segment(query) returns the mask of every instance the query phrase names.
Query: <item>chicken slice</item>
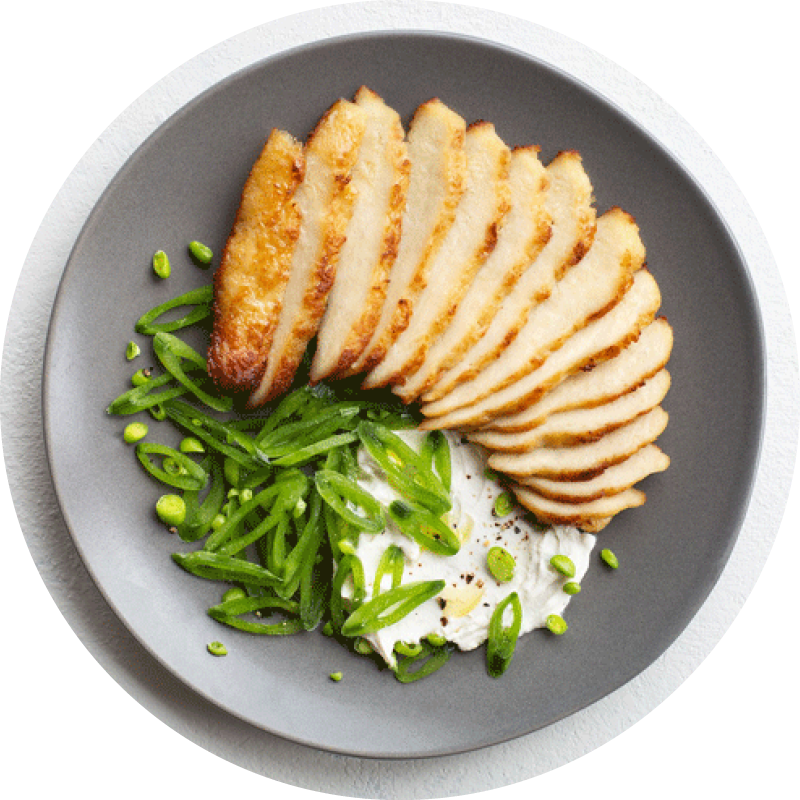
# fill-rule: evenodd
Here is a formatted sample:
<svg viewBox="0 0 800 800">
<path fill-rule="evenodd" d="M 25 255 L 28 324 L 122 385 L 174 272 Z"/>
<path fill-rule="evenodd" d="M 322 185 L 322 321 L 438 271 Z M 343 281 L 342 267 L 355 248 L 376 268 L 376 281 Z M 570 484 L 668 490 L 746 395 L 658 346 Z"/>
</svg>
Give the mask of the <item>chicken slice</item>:
<svg viewBox="0 0 800 800">
<path fill-rule="evenodd" d="M 553 414 L 581 408 L 588 408 L 609 402 L 637 388 L 666 365 L 670 357 L 673 341 L 672 328 L 664 317 L 657 319 L 644 328 L 639 338 L 614 358 L 604 362 L 589 370 L 577 372 L 540 399 L 518 413 L 494 419 L 486 426 L 486 430 L 501 433 L 519 432 L 533 429 L 540 425 Z"/>
<path fill-rule="evenodd" d="M 342 376 L 371 371 L 385 356 L 389 348 L 408 324 L 416 299 L 427 283 L 431 260 L 439 248 L 453 221 L 456 208 L 464 190 L 466 167 L 464 148 L 466 122 L 436 98 L 418 107 L 410 124 L 407 140 L 410 168 L 407 198 L 402 220 L 402 234 L 396 258 L 390 272 L 388 288 L 377 325 L 367 346 L 356 361 Z"/>
<path fill-rule="evenodd" d="M 588 532 L 597 532 L 606 526 L 611 517 L 626 509 L 640 506 L 644 504 L 646 497 L 644 493 L 634 488 L 627 489 L 617 494 L 578 504 L 560 502 L 546 498 L 525 487 L 512 485 L 512 489 L 518 501 L 544 523 L 559 525 L 572 525 Z"/>
<path fill-rule="evenodd" d="M 387 106 L 379 96 L 366 87 L 361 87 L 353 100 L 366 113 L 366 128 L 350 183 L 356 196 L 352 215 L 347 228 L 345 242 L 340 251 L 336 276 L 317 336 L 317 346 L 310 373 L 312 383 L 345 373 L 359 357 L 368 343 L 377 324 L 386 295 L 389 273 L 397 253 L 408 181 L 409 164 L 403 129 L 398 113 Z"/>
<path fill-rule="evenodd" d="M 417 298 L 407 327 L 398 337 L 383 359 L 366 377 L 363 386 L 367 389 L 403 382 L 420 367 L 430 346 L 450 320 L 473 278 L 495 246 L 499 228 L 509 207 L 509 196 L 507 179 L 510 151 L 496 133 L 491 123 L 481 121 L 468 127 L 465 139 L 467 166 L 465 190 L 457 207 L 454 220 L 439 248 L 432 256 L 427 284 Z"/>
<path fill-rule="evenodd" d="M 605 469 L 624 460 L 645 446 L 654 442 L 667 426 L 668 414 L 659 406 L 594 442 L 564 447 L 538 447 L 523 453 L 490 455 L 488 462 L 491 469 L 517 476 L 530 476 L 554 478 L 561 480 L 586 480 L 599 474 Z"/>
<path fill-rule="evenodd" d="M 258 387 L 249 400 L 250 406 L 258 406 L 287 390 L 291 384 L 309 341 L 317 331 L 330 288 L 335 278 L 338 258 L 355 199 L 350 178 L 365 130 L 366 114 L 362 108 L 346 100 L 338 100 L 326 113 L 308 139 L 305 152 L 306 162 L 305 177 L 295 196 L 301 215 L 300 233 L 293 253 L 290 275 L 265 371 Z"/>
<path fill-rule="evenodd" d="M 656 444 L 649 444 L 618 464 L 608 467 L 595 477 L 587 480 L 575 481 L 536 477 L 520 478 L 518 482 L 543 497 L 564 503 L 583 503 L 620 493 L 651 474 L 664 471 L 669 467 L 670 459 Z"/>
<path fill-rule="evenodd" d="M 670 374 L 665 370 L 661 370 L 638 388 L 602 405 L 576 409 L 553 414 L 541 425 L 529 431 L 507 433 L 488 431 L 478 431 L 468 435 L 469 439 L 494 451 L 509 452 L 523 452 L 536 447 L 547 446 L 561 447 L 596 440 L 607 433 L 618 428 L 661 403 L 670 388 Z M 609 365 L 618 359 L 611 359 Z"/>
<path fill-rule="evenodd" d="M 619 209 L 612 209 L 598 220 L 595 238 L 589 253 L 556 284 L 549 298 L 532 309 L 525 325 L 511 344 L 472 380 L 463 383 L 431 407 L 449 412 L 477 402 L 515 383 L 541 366 L 549 354 L 557 349 L 572 335 L 583 328 L 593 319 L 601 315 L 620 300 L 630 285 L 633 275 L 644 263 L 644 251 L 636 224 L 631 217 Z"/>
<path fill-rule="evenodd" d="M 251 391 L 257 387 L 264 372 L 290 271 L 293 252 L 300 228 L 300 214 L 295 194 L 303 178 L 305 164 L 302 145 L 286 132 L 273 130 L 246 181 L 232 230 L 224 249 L 220 265 L 214 276 L 214 323 L 208 355 L 208 372 L 222 391 Z"/>
<path fill-rule="evenodd" d="M 422 406 L 421 412 L 429 418 L 420 425 L 425 430 L 440 428 L 475 428 L 484 426 L 497 417 L 518 412 L 538 400 L 572 374 L 581 369 L 586 369 L 616 356 L 629 344 L 638 338 L 642 329 L 652 321 L 661 301 L 660 292 L 655 281 L 647 270 L 641 270 L 635 274 L 632 287 L 611 310 L 573 335 L 539 367 L 505 388 L 474 403 L 451 410 L 447 397 L 436 403 Z"/>
<path fill-rule="evenodd" d="M 496 246 L 479 270 L 460 303 L 452 320 L 428 351 L 418 371 L 394 391 L 406 402 L 410 402 L 432 385 L 440 374 L 454 365 L 466 351 L 478 341 L 491 323 L 501 302 L 512 289 L 525 269 L 536 259 L 551 236 L 550 216 L 545 206 L 545 199 L 549 182 L 548 174 L 537 157 L 538 147 L 517 148 L 512 152 L 508 176 L 510 199 L 510 209 L 499 232 Z"/>
<path fill-rule="evenodd" d="M 570 151 L 559 154 L 547 167 L 549 185 L 545 199 L 545 210 L 552 222 L 551 237 L 536 259 L 532 261 L 510 293 L 504 298 L 486 329 L 475 343 L 459 356 L 459 360 L 438 376 L 435 383 L 422 396 L 424 402 L 430 403 L 440 399 L 450 392 L 459 384 L 474 378 L 483 367 L 498 357 L 511 343 L 526 322 L 531 307 L 545 300 L 550 294 L 554 285 L 568 269 L 578 263 L 590 247 L 595 233 L 596 214 L 592 206 L 592 186 L 584 170 L 578 153 Z"/>
</svg>

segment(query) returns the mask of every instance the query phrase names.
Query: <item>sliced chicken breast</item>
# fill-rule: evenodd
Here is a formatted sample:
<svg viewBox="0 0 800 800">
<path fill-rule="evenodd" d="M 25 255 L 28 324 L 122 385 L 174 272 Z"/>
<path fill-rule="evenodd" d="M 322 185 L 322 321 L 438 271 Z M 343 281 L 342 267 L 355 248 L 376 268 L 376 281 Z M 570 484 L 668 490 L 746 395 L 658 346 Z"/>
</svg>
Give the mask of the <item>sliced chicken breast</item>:
<svg viewBox="0 0 800 800">
<path fill-rule="evenodd" d="M 644 264 L 644 250 L 635 221 L 627 214 L 616 207 L 599 218 L 594 242 L 588 254 L 557 283 L 548 299 L 533 308 L 518 336 L 493 362 L 487 365 L 473 380 L 462 383 L 435 405 L 451 410 L 475 403 L 513 384 L 542 365 L 549 354 L 559 348 L 564 341 L 619 301 L 631 283 L 632 274 Z"/>
<path fill-rule="evenodd" d="M 208 370 L 216 385 L 224 391 L 251 391 L 257 387 L 264 372 L 291 267 L 292 255 L 300 228 L 300 213 L 295 194 L 303 178 L 305 164 L 302 145 L 286 132 L 273 130 L 246 181 L 232 230 L 224 249 L 220 265 L 214 276 L 214 323 L 208 355 Z"/>
<path fill-rule="evenodd" d="M 525 271 L 510 293 L 504 298 L 486 329 L 472 346 L 458 356 L 458 360 L 439 375 L 434 383 L 422 396 L 424 402 L 431 403 L 442 398 L 461 383 L 471 380 L 488 364 L 498 357 L 513 341 L 527 320 L 530 309 L 547 298 L 555 284 L 569 268 L 578 263 L 591 246 L 595 231 L 595 212 L 592 206 L 592 186 L 584 170 L 578 153 L 570 151 L 559 154 L 547 168 L 549 183 L 545 200 L 545 210 L 551 219 L 551 236 L 546 245 Z"/>
<path fill-rule="evenodd" d="M 537 157 L 538 147 L 518 147 L 512 152 L 508 178 L 510 209 L 499 232 L 496 246 L 479 270 L 460 303 L 452 320 L 428 351 L 419 370 L 394 391 L 406 402 L 410 402 L 432 385 L 440 374 L 454 365 L 466 351 L 478 341 L 489 326 L 503 300 L 516 284 L 524 270 L 536 259 L 551 236 L 550 216 L 545 207 L 545 199 L 549 182 L 548 174 Z"/>
<path fill-rule="evenodd" d="M 599 474 L 605 469 L 624 460 L 655 440 L 665 430 L 668 420 L 668 414 L 661 407 L 657 407 L 592 443 L 557 448 L 549 447 L 539 447 L 523 453 L 490 455 L 488 463 L 492 469 L 516 476 L 529 476 L 555 478 L 561 480 L 586 480 Z M 521 483 L 527 484 L 526 480 L 518 478 Z"/>
<path fill-rule="evenodd" d="M 408 160 L 403 128 L 398 114 L 370 89 L 363 87 L 355 95 L 355 103 L 366 113 L 366 128 L 352 176 L 351 186 L 355 194 L 354 208 L 346 231 L 346 239 L 340 251 L 336 276 L 317 336 L 317 346 L 310 373 L 311 382 L 345 373 L 360 356 L 374 332 L 386 295 L 389 272 L 397 254 L 410 165 Z"/>
<path fill-rule="evenodd" d="M 671 462 L 669 458 L 655 443 L 644 447 L 623 461 L 604 470 L 596 477 L 581 481 L 559 480 L 547 478 L 530 477 L 520 482 L 542 497 L 564 503 L 583 503 L 620 493 L 652 474 L 665 471 Z"/>
<path fill-rule="evenodd" d="M 656 282 L 647 270 L 639 270 L 635 275 L 631 288 L 611 310 L 570 337 L 563 346 L 550 355 L 540 367 L 506 388 L 475 403 L 450 411 L 447 397 L 437 403 L 421 407 L 422 413 L 430 418 L 422 422 L 421 429 L 476 427 L 484 426 L 496 417 L 518 412 L 538 400 L 572 374 L 614 357 L 639 337 L 642 329 L 652 321 L 660 305 L 661 297 Z"/>
<path fill-rule="evenodd" d="M 407 327 L 398 337 L 383 359 L 367 376 L 363 385 L 367 389 L 392 384 L 401 384 L 420 367 L 430 346 L 452 318 L 463 296 L 475 275 L 495 246 L 499 228 L 509 208 L 509 193 L 507 180 L 510 151 L 497 134 L 492 123 L 478 122 L 468 128 L 465 140 L 465 151 L 467 159 L 466 188 L 456 210 L 454 221 L 432 258 L 427 284 L 417 298 Z"/>
<path fill-rule="evenodd" d="M 339 100 L 326 113 L 308 139 L 305 152 L 307 173 L 295 196 L 301 215 L 300 233 L 293 253 L 290 275 L 265 371 L 258 388 L 251 396 L 249 402 L 251 406 L 258 406 L 286 391 L 291 384 L 309 341 L 317 332 L 329 291 L 335 277 L 339 252 L 342 246 L 355 199 L 350 179 L 365 130 L 366 114 L 362 108 L 348 101 Z"/>
<path fill-rule="evenodd" d="M 545 498 L 531 490 L 520 486 L 511 486 L 512 490 L 520 503 L 529 510 L 542 522 L 559 525 L 572 525 L 588 532 L 597 532 L 606 526 L 611 517 L 627 509 L 643 505 L 646 499 L 645 494 L 639 490 L 631 488 L 617 494 L 580 504 L 563 503 Z"/>
<path fill-rule="evenodd" d="M 575 409 L 588 408 L 609 402 L 635 389 L 663 368 L 669 360 L 673 343 L 673 331 L 664 317 L 657 319 L 644 328 L 638 340 L 627 346 L 619 355 L 587 371 L 579 371 L 519 413 L 497 418 L 488 423 L 485 430 L 507 433 L 531 430 L 544 423 L 551 415 Z"/>
<path fill-rule="evenodd" d="M 523 452 L 536 447 L 547 446 L 560 447 L 593 441 L 623 425 L 660 404 L 669 390 L 670 376 L 666 370 L 662 370 L 637 389 L 605 404 L 552 414 L 543 424 L 529 431 L 508 433 L 487 431 L 479 431 L 468 435 L 469 439 L 494 451 L 507 452 Z"/>
<path fill-rule="evenodd" d="M 344 374 L 353 375 L 371 370 L 382 361 L 389 348 L 408 324 L 414 304 L 419 294 L 426 287 L 432 257 L 438 250 L 454 219 L 455 211 L 465 187 L 466 159 L 464 148 L 466 125 L 463 119 L 437 99 L 432 99 L 418 108 L 410 124 L 407 141 L 410 168 L 407 198 L 402 220 L 402 234 L 396 258 L 391 268 L 386 296 L 377 324 L 368 344 L 359 357 Z"/>
</svg>

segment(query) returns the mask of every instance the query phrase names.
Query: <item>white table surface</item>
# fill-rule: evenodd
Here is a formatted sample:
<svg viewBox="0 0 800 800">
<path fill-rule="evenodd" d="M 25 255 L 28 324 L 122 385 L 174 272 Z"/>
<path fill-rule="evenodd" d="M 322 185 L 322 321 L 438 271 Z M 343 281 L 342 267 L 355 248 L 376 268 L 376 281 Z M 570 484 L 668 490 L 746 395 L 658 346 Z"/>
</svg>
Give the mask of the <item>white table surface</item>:
<svg viewBox="0 0 800 800">
<path fill-rule="evenodd" d="M 407 24 L 412 10 L 427 28 L 463 26 L 488 38 L 532 36 L 576 70 L 630 99 L 636 113 L 661 121 L 671 115 L 631 74 L 662 96 L 704 139 L 708 148 L 676 117 L 660 133 L 696 164 L 759 266 L 756 281 L 765 306 L 772 350 L 783 359 L 769 390 L 781 394 L 771 413 L 781 414 L 787 441 L 771 441 L 743 536 L 717 589 L 679 641 L 638 679 L 595 706 L 547 730 L 474 754 L 406 764 L 366 761 L 319 753 L 269 737 L 196 702 L 194 696 L 146 655 L 106 607 L 76 556 L 55 507 L 38 441 L 38 369 L 48 315 L 64 256 L 94 200 L 126 156 L 129 146 L 205 84 L 244 63 L 277 30 L 287 37 L 336 31 L 353 11 L 335 10 L 254 30 L 285 15 L 330 4 L 257 2 L 216 5 L 145 0 L 119 8 L 92 0 L 32 2 L 17 10 L 1 54 L 5 110 L 2 134 L 4 250 L 0 320 L 10 318 L 2 362 L 3 448 L 16 502 L 16 518 L 8 485 L 0 487 L 8 585 L 1 666 L 6 744 L 4 782 L 24 781 L 28 789 L 13 796 L 44 797 L 68 787 L 81 788 L 84 797 L 220 797 L 220 792 L 310 799 L 322 793 L 378 798 L 444 797 L 481 791 L 494 800 L 548 792 L 637 798 L 644 787 L 650 797 L 769 796 L 794 787 L 795 718 L 800 710 L 793 642 L 798 601 L 791 568 L 800 555 L 796 529 L 800 500 L 796 484 L 779 527 L 796 445 L 798 388 L 796 346 L 785 311 L 786 299 L 764 239 L 765 234 L 795 313 L 800 305 L 795 189 L 798 185 L 796 103 L 800 65 L 785 2 L 769 0 L 747 9 L 729 3 L 676 1 L 661 9 L 642 2 L 543 4 L 496 0 L 492 10 L 527 20 L 518 26 L 479 10 L 398 2 L 362 5 L 360 18 Z M 773 551 L 753 589 L 778 527 Z"/>
</svg>

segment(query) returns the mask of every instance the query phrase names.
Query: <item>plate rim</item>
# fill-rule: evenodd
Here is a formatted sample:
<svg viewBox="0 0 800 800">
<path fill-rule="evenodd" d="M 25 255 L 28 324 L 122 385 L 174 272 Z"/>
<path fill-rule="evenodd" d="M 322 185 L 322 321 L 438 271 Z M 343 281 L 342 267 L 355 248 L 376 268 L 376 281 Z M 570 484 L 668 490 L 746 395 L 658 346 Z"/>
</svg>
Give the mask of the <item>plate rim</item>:
<svg viewBox="0 0 800 800">
<path fill-rule="evenodd" d="M 93 559 L 68 512 L 68 488 L 61 486 L 60 471 L 54 469 L 54 440 L 59 435 L 53 422 L 57 386 L 51 383 L 52 362 L 55 357 L 53 339 L 70 280 L 75 274 L 71 267 L 84 242 L 94 235 L 96 219 L 106 211 L 106 199 L 116 185 L 147 155 L 150 144 L 212 95 L 225 92 L 238 81 L 267 68 L 278 58 L 303 58 L 303 51 L 386 37 L 402 37 L 451 39 L 484 48 L 499 48 L 532 62 L 535 70 L 542 69 L 556 73 L 559 78 L 599 99 L 662 153 L 667 163 L 678 171 L 714 215 L 714 223 L 722 227 L 739 256 L 736 268 L 745 278 L 760 335 L 757 344 L 761 397 L 758 442 L 750 468 L 747 494 L 751 494 L 759 461 L 764 424 L 763 401 L 766 389 L 766 374 L 764 368 L 765 347 L 760 306 L 742 253 L 726 224 L 703 187 L 652 135 L 615 104 L 586 85 L 561 70 L 555 70 L 539 59 L 481 38 L 437 32 L 399 30 L 390 32 L 377 31 L 348 34 L 305 45 L 259 61 L 233 73 L 202 92 L 169 117 L 140 144 L 108 183 L 105 190 L 92 209 L 70 255 L 57 290 L 46 341 L 42 380 L 42 402 L 47 460 L 60 509 L 71 537 L 85 566 L 106 602 L 125 627 L 152 656 L 190 689 L 225 711 L 256 727 L 303 745 L 351 756 L 386 759 L 423 758 L 451 755 L 481 749 L 532 733 L 582 710 L 626 684 L 643 670 L 632 665 L 617 680 L 617 671 L 610 691 L 600 691 L 590 700 L 566 709 L 544 725 L 537 725 L 498 737 L 481 731 L 467 744 L 438 749 L 434 746 L 412 751 L 397 752 L 385 749 L 361 750 L 321 743 L 246 715 L 174 668 L 135 625 L 123 608 L 113 601 L 109 588 L 94 568 Z M 670 644 L 677 639 L 713 590 L 738 538 L 746 510 L 744 503 L 722 557 L 706 575 L 699 605 L 685 620 L 672 626 Z"/>
</svg>

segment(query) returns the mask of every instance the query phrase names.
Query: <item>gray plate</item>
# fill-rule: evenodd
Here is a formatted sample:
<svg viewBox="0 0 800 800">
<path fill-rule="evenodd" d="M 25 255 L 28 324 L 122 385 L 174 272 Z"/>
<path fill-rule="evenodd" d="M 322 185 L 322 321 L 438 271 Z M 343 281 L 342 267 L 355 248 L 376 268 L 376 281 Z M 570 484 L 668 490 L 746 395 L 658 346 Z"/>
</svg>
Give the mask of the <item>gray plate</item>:
<svg viewBox="0 0 800 800">
<path fill-rule="evenodd" d="M 732 549 L 749 496 L 763 427 L 764 359 L 759 314 L 745 266 L 723 222 L 693 179 L 646 132 L 587 87 L 529 57 L 474 39 L 423 33 L 391 33 L 332 39 L 269 59 L 222 82 L 177 113 L 144 143 L 110 184 L 88 220 L 65 269 L 50 326 L 44 380 L 45 429 L 51 469 L 64 516 L 87 567 L 116 614 L 155 657 L 199 693 L 235 715 L 282 736 L 328 750 L 374 757 L 414 757 L 454 753 L 496 743 L 536 730 L 582 708 L 618 688 L 654 661 L 680 633 L 711 591 Z M 483 650 L 455 656 L 443 671 L 407 687 L 317 633 L 270 641 L 221 628 L 203 613 L 220 598 L 219 586 L 182 573 L 168 557 L 181 543 L 166 534 L 151 513 L 160 489 L 141 471 L 119 435 L 126 420 L 105 416 L 106 404 L 127 387 L 131 370 L 153 362 L 149 350 L 131 365 L 122 356 L 136 319 L 147 308 L 211 279 L 185 256 L 186 242 L 198 237 L 219 253 L 229 231 L 244 180 L 270 129 L 276 125 L 304 137 L 335 97 L 352 95 L 363 82 L 378 92 L 408 119 L 417 105 L 435 94 L 469 120 L 490 119 L 509 145 L 540 143 L 545 164 L 561 149 L 578 149 L 593 182 L 600 212 L 616 204 L 636 216 L 677 340 L 670 368 L 674 384 L 665 404 L 672 420 L 660 443 L 673 460 L 669 472 L 646 480 L 647 505 L 620 515 L 601 537 L 620 557 L 622 568 L 612 573 L 597 562 L 568 610 L 569 634 L 558 638 L 540 631 L 521 638 L 511 670 L 499 681 L 485 675 Z M 172 255 L 173 277 L 163 283 L 152 277 L 148 258 L 160 247 Z M 224 639 L 231 655 L 218 660 L 205 653 L 207 641 Z M 346 679 L 335 685 L 326 677 L 337 668 Z"/>
</svg>

